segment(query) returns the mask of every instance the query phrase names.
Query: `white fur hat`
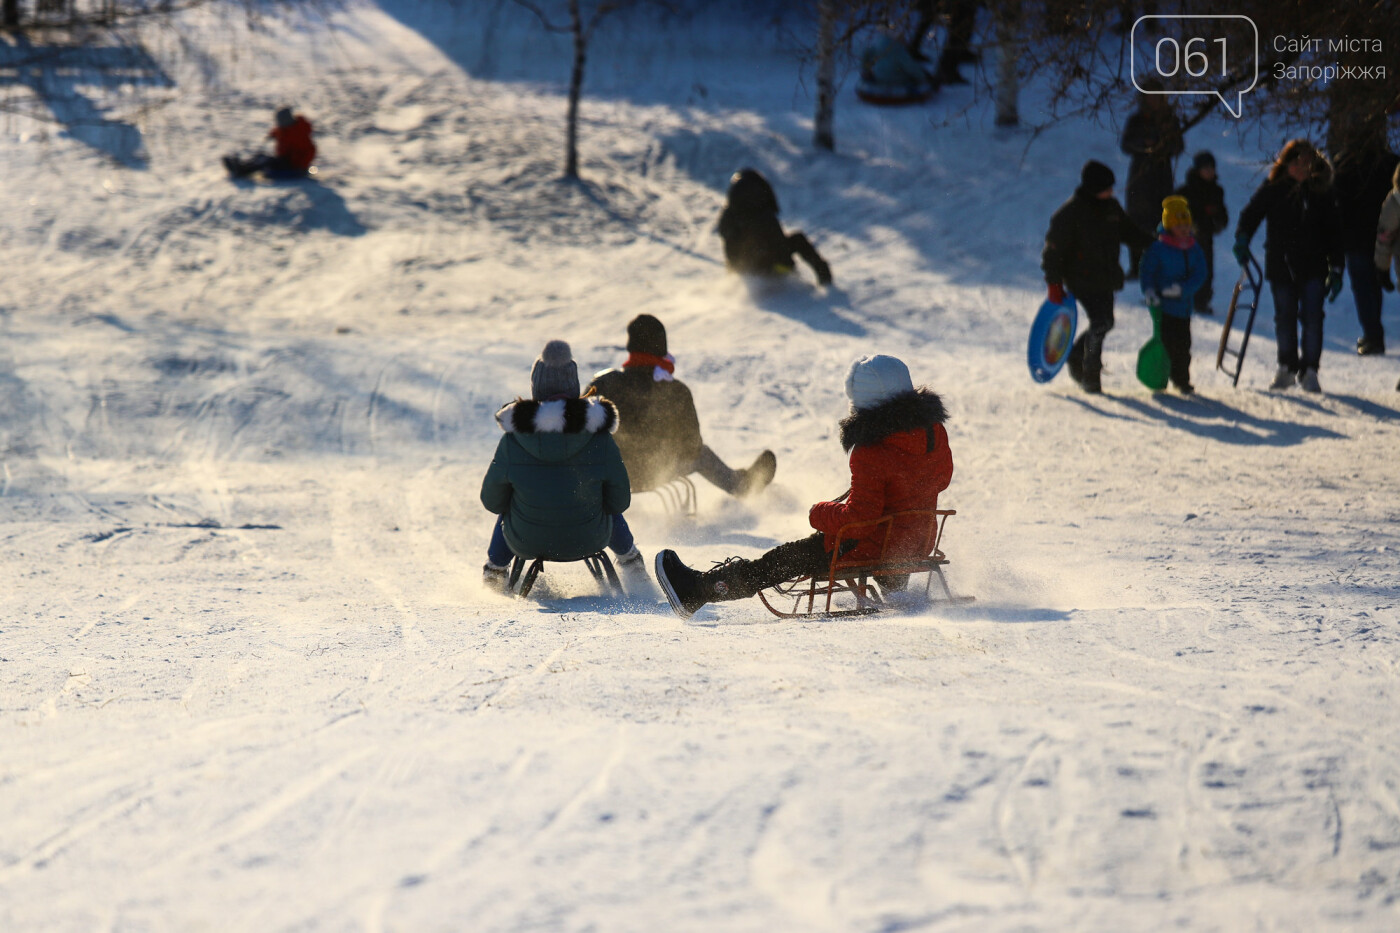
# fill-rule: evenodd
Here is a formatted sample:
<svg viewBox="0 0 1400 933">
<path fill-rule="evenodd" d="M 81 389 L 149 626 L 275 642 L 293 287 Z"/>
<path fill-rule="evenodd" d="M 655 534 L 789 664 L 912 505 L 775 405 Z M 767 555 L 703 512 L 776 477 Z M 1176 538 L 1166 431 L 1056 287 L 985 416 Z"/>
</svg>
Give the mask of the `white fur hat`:
<svg viewBox="0 0 1400 933">
<path fill-rule="evenodd" d="M 846 394 L 855 409 L 873 408 L 902 393 L 912 392 L 914 388 L 908 368 L 901 360 L 888 355 L 862 356 L 853 362 L 846 377 L 845 388 Z"/>
</svg>

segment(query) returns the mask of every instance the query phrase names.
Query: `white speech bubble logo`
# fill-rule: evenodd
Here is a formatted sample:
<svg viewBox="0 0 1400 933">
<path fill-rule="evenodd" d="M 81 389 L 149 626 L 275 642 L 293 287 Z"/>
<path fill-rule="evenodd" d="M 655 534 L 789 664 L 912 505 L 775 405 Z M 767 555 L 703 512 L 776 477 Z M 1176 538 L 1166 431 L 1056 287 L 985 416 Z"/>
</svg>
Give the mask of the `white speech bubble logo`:
<svg viewBox="0 0 1400 933">
<path fill-rule="evenodd" d="M 1181 14 L 1177 15 L 1147 15 L 1139 17 L 1134 23 L 1130 36 L 1130 67 L 1133 84 L 1138 91 L 1145 94 L 1180 95 L 1214 95 L 1219 99 L 1226 110 L 1237 119 L 1243 115 L 1243 97 L 1257 86 L 1259 70 L 1259 34 L 1257 26 L 1249 16 L 1235 14 L 1208 15 L 1204 14 Z M 1248 23 L 1254 34 L 1253 77 L 1248 87 L 1238 90 L 1234 108 L 1226 95 L 1217 90 L 1152 90 L 1141 87 L 1136 66 L 1136 42 L 1139 27 L 1147 20 L 1242 20 Z M 1208 42 L 1204 38 L 1198 37 L 1188 41 L 1188 49 L 1185 55 L 1188 75 L 1194 78 L 1205 77 L 1205 70 L 1198 73 L 1190 70 L 1190 58 L 1196 56 L 1209 62 L 1209 58 L 1204 51 L 1190 51 L 1189 46 L 1195 41 Z M 1226 70 L 1225 55 L 1229 48 L 1229 37 L 1221 36 L 1208 41 L 1224 44 L 1221 61 L 1222 72 Z M 1160 53 L 1162 43 L 1169 41 L 1176 45 L 1176 39 L 1165 38 L 1158 41 L 1158 60 L 1154 63 L 1160 75 Z M 1182 64 L 1176 60 L 1172 74 L 1163 77 L 1173 77 Z"/>
</svg>

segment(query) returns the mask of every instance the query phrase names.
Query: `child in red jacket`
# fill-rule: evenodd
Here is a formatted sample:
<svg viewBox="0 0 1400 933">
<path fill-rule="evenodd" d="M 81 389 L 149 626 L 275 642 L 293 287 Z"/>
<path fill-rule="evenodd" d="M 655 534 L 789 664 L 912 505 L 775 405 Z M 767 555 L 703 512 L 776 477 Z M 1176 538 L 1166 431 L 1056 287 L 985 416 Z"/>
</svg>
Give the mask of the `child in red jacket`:
<svg viewBox="0 0 1400 933">
<path fill-rule="evenodd" d="M 839 426 L 843 449 L 850 451 L 851 488 L 836 500 L 814 504 L 808 520 L 817 533 L 773 548 L 755 561 L 734 558 L 706 572 L 699 572 L 685 565 L 673 550 L 662 550 L 655 558 L 656 575 L 675 613 L 687 619 L 706 603 L 747 598 L 768 587 L 801 575 L 822 574 L 829 568 L 835 534 L 846 524 L 876 519 L 899 511 L 937 508 L 938 494 L 949 485 L 954 470 L 944 423 L 947 416 L 939 396 L 927 388 L 915 388 L 906 365 L 894 357 L 880 355 L 858 359 L 850 366 L 845 390 L 853 408 Z M 895 523 L 885 553 L 887 557 L 923 557 L 923 528 Z M 878 541 L 843 542 L 843 556 L 857 559 L 878 557 Z"/>
<path fill-rule="evenodd" d="M 293 114 L 291 108 L 283 107 L 275 113 L 276 124 L 267 136 L 275 141 L 275 154 L 259 153 L 247 158 L 228 156 L 222 161 L 232 177 L 239 178 L 260 172 L 272 178 L 298 178 L 307 176 L 314 161 L 317 149 L 312 139 L 313 125 L 303 116 Z"/>
</svg>

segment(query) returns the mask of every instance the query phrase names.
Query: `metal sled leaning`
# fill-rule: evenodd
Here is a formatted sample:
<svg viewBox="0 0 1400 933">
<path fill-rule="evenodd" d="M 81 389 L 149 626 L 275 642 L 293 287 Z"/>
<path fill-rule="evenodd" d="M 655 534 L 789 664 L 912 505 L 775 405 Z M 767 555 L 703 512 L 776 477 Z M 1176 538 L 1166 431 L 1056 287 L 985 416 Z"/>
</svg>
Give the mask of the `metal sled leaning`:
<svg viewBox="0 0 1400 933">
<path fill-rule="evenodd" d="M 1235 284 L 1223 325 L 1216 362 L 1217 368 L 1232 377 L 1232 386 L 1237 386 L 1261 296 L 1263 277 L 1261 268 L 1251 253 L 1247 253 L 1240 278 Z M 1252 293 L 1248 316 L 1243 329 L 1238 349 L 1229 346 L 1233 324 L 1242 290 L 1247 283 Z M 1227 357 L 1233 361 L 1233 368 L 1228 368 Z"/>
<path fill-rule="evenodd" d="M 910 510 L 893 513 L 874 520 L 846 524 L 837 534 L 831 563 L 825 576 L 805 576 L 786 581 L 758 594 L 764 605 L 775 615 L 782 618 L 825 618 L 872 614 L 892 609 L 880 579 L 895 578 L 903 582 L 913 575 L 925 574 L 924 597 L 933 597 L 932 582 L 936 576 L 942 594 L 938 601 L 950 603 L 971 602 L 973 597 L 954 597 L 941 568 L 951 562 L 940 547 L 947 518 L 958 513 L 954 510 Z M 895 519 L 923 521 L 924 558 L 885 557 Z M 880 557 L 873 560 L 841 559 L 842 542 L 857 539 L 880 539 Z M 792 610 L 784 610 L 779 604 L 791 599 Z"/>
<path fill-rule="evenodd" d="M 546 560 L 542 558 L 529 558 L 516 556 L 512 563 L 508 580 L 507 590 L 517 596 L 522 598 L 528 595 L 536 580 L 542 571 Z M 604 550 L 580 558 L 605 595 L 622 596 L 624 592 L 619 576 Z M 556 563 L 564 563 L 572 561 L 549 561 Z"/>
</svg>

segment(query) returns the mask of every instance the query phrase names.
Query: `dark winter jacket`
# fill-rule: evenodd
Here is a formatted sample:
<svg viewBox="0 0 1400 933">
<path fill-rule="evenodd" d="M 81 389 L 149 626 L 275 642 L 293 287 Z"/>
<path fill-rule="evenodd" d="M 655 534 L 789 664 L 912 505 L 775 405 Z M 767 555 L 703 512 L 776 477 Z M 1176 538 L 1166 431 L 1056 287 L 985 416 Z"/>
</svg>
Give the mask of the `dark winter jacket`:
<svg viewBox="0 0 1400 933">
<path fill-rule="evenodd" d="M 618 413 L 607 399 L 585 398 L 543 401 L 520 400 L 504 406 L 495 417 L 505 432 L 483 481 L 480 498 L 487 511 L 504 516 L 503 529 L 507 543 L 517 556 L 555 560 L 577 560 L 602 549 L 609 542 L 613 524 L 611 516 L 623 513 L 630 504 L 628 474 L 612 435 L 618 425 Z"/>
<path fill-rule="evenodd" d="M 268 135 L 276 141 L 275 154 L 297 169 L 305 172 L 313 164 L 317 150 L 312 138 L 312 124 L 301 116 L 297 116 L 290 126 L 273 128 Z"/>
<path fill-rule="evenodd" d="M 1400 157 L 1382 148 L 1373 148 L 1354 157 L 1340 159 L 1336 172 L 1334 186 L 1340 212 L 1344 250 L 1349 253 L 1358 252 L 1370 253 L 1374 247 L 1376 231 L 1382 205 L 1392 188 L 1392 180 Z"/>
<path fill-rule="evenodd" d="M 1132 221 L 1115 198 L 1097 198 L 1081 189 L 1055 212 L 1051 219 L 1042 258 L 1046 282 L 1063 284 L 1072 293 L 1111 292 L 1123 289 L 1125 280 L 1120 261 L 1120 250 L 1123 243 L 1143 250 L 1153 242 L 1151 235 Z"/>
<path fill-rule="evenodd" d="M 730 269 L 743 274 L 763 275 L 784 274 L 791 272 L 794 267 L 793 250 L 779 222 L 776 208 L 770 210 L 747 208 L 730 205 L 723 210 L 718 221 L 718 230 L 722 238 L 726 262 Z"/>
<path fill-rule="evenodd" d="M 633 491 L 652 490 L 690 472 L 702 445 L 698 416 L 690 390 L 679 380 L 659 381 L 654 378 L 654 367 L 647 365 L 608 370 L 595 376 L 591 385 L 601 395 L 616 405 L 620 421 L 615 437 L 628 473 Z"/>
<path fill-rule="evenodd" d="M 1298 183 L 1285 173 L 1275 181 L 1267 181 L 1258 188 L 1240 215 L 1235 238 L 1250 241 L 1260 224 L 1267 222 L 1265 249 L 1265 277 L 1271 281 L 1298 285 L 1310 279 L 1325 279 L 1330 268 L 1344 268 L 1340 215 L 1332 188 L 1330 166 L 1322 160 L 1320 170 L 1305 182 Z"/>
<path fill-rule="evenodd" d="M 1122 151 L 1131 157 L 1125 196 L 1127 213 L 1134 221 L 1147 230 L 1154 230 L 1160 219 L 1163 200 L 1172 193 L 1174 185 L 1173 159 L 1184 150 L 1181 123 L 1170 109 L 1155 111 L 1143 108 L 1134 112 L 1126 122 L 1120 144 Z"/>
<path fill-rule="evenodd" d="M 944 424 L 947 415 L 938 394 L 922 388 L 900 395 L 876 407 L 855 411 L 839 424 L 842 447 L 850 453 L 851 486 L 847 493 L 836 500 L 814 504 L 809 511 L 809 525 L 823 533 L 827 550 L 835 546 L 835 534 L 846 524 L 875 519 L 900 511 L 937 508 L 939 493 L 949 485 L 954 469 Z M 924 557 L 921 524 L 896 521 L 885 552 L 886 557 Z M 867 539 L 845 557 L 849 559 L 875 559 L 880 557 L 880 539 Z"/>
<path fill-rule="evenodd" d="M 1140 266 L 1140 282 L 1144 295 L 1151 293 L 1159 296 L 1162 312 L 1177 318 L 1190 318 L 1194 307 L 1194 297 L 1206 280 L 1208 268 L 1205 255 L 1201 246 L 1192 239 L 1188 248 L 1184 249 L 1172 243 L 1170 237 L 1160 236 L 1143 254 Z M 1180 285 L 1180 294 L 1175 297 L 1166 297 L 1162 292 L 1172 285 Z"/>
<path fill-rule="evenodd" d="M 1196 229 L 1196 235 L 1205 249 L 1209 247 L 1215 235 L 1226 230 L 1228 226 L 1229 216 L 1225 203 L 1223 189 L 1216 180 L 1208 180 L 1200 176 L 1199 171 L 1193 167 L 1187 171 L 1185 182 L 1173 193 L 1186 198 Z"/>
</svg>

